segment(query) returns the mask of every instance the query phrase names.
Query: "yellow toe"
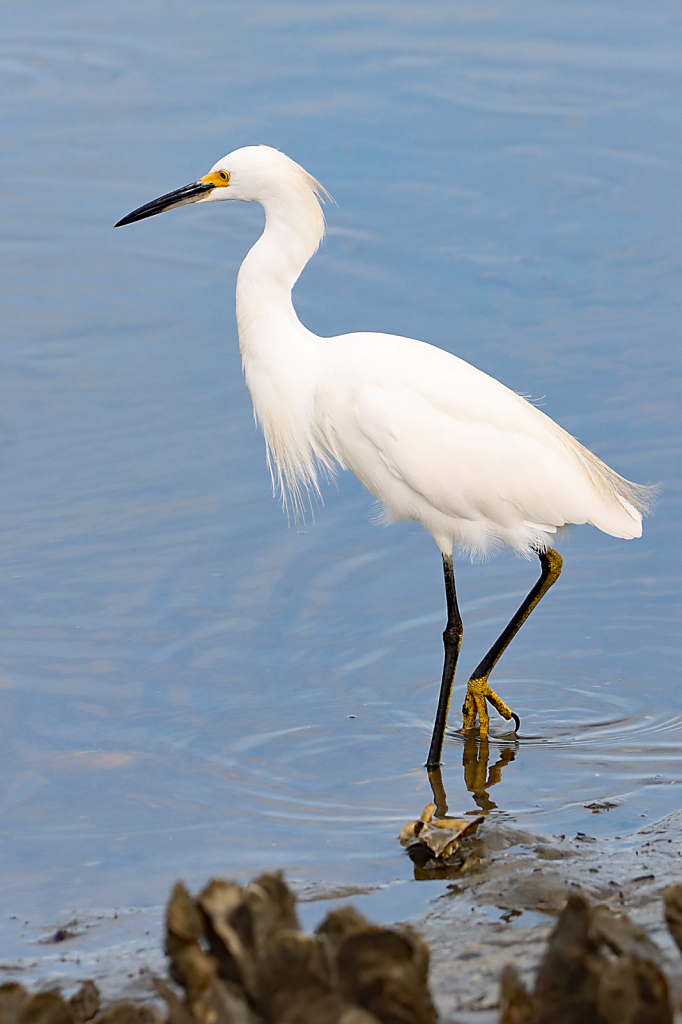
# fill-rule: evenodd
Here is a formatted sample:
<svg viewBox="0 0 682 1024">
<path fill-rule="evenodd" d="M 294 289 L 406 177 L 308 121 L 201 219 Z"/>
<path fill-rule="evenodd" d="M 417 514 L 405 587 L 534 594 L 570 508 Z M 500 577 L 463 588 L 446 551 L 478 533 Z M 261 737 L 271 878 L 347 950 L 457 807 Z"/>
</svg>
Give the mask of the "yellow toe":
<svg viewBox="0 0 682 1024">
<path fill-rule="evenodd" d="M 486 704 L 488 700 L 501 716 L 507 720 L 516 717 L 508 706 L 490 687 L 486 678 L 469 679 L 466 696 L 462 710 L 463 716 L 463 731 L 473 728 L 478 717 L 479 725 L 479 733 L 482 739 L 487 737 L 489 729 L 489 717 Z"/>
</svg>

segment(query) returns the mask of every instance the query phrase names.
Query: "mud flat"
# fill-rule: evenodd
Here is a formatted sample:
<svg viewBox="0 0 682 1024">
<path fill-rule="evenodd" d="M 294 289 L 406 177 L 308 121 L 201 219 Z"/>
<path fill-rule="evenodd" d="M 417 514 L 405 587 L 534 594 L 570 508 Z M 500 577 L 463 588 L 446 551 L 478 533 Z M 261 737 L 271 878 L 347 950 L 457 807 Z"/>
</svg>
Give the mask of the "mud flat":
<svg viewBox="0 0 682 1024">
<path fill-rule="evenodd" d="M 585 834 L 545 837 L 486 821 L 468 845 L 468 858 L 453 878 L 447 893 L 434 901 L 431 911 L 412 922 L 431 946 L 430 986 L 441 1020 L 455 1024 L 496 1024 L 499 1018 L 500 978 L 505 965 L 512 963 L 527 986 L 531 987 L 557 917 L 571 895 L 582 892 L 589 902 L 627 916 L 656 945 L 658 961 L 668 978 L 674 1003 L 679 1007 L 682 988 L 682 958 L 666 924 L 663 897 L 666 887 L 682 881 L 682 812 L 678 811 L 619 840 L 596 840 Z"/>
<path fill-rule="evenodd" d="M 682 889 L 666 921 L 664 892 L 682 881 L 682 812 L 677 812 L 628 836 L 599 841 L 588 835 L 540 836 L 488 817 L 474 835 L 462 839 L 456 862 L 445 868 L 413 867 L 418 877 L 449 877 L 448 890 L 434 900 L 428 912 L 393 930 L 375 926 L 356 915 L 332 916 L 315 939 L 297 931 L 292 898 L 272 882 L 280 909 L 272 917 L 288 935 L 283 964 L 275 958 L 281 977 L 289 977 L 293 955 L 301 981 L 289 987 L 290 993 L 307 984 L 321 1007 L 319 1021 L 339 1021 L 349 1013 L 359 1021 L 442 1022 L 446 1024 L 498 1024 L 501 1011 L 501 979 L 506 969 L 502 1007 L 506 1022 L 591 1020 L 584 1007 L 563 1007 L 574 1016 L 532 1014 L 533 987 L 562 1000 L 566 956 L 574 958 L 569 993 L 577 991 L 575 963 L 589 1002 L 599 987 L 602 1011 L 594 1020 L 630 1024 L 613 1000 L 634 977 L 646 1004 L 646 1016 L 631 1018 L 655 1024 L 682 1020 L 682 959 L 669 925 L 671 912 L 682 923 Z M 220 929 L 200 932 L 213 913 L 217 921 L 247 917 L 248 888 L 222 882 L 196 897 L 176 888 L 165 920 L 167 959 L 163 951 L 164 911 L 124 911 L 117 914 L 75 918 L 43 931 L 35 942 L 37 956 L 0 962 L 3 981 L 20 982 L 31 993 L 59 987 L 67 1002 L 45 1000 L 35 1007 L 14 989 L 14 1020 L 31 1020 L 37 1014 L 47 1024 L 53 1012 L 62 1024 L 85 1021 L 83 1002 L 69 1003 L 83 979 L 94 978 L 100 991 L 95 1020 L 158 1022 L 222 1024 L 237 1017 L 243 1022 L 299 1019 L 293 1010 L 272 1010 L 273 1002 L 260 1004 L 257 986 L 273 975 L 274 967 L 258 968 L 260 954 L 244 952 L 228 927 L 215 949 L 211 945 Z M 403 1006 L 399 1013 L 368 1005 L 357 977 L 365 970 L 378 972 L 373 983 Z M 318 978 L 340 977 L 340 968 L 328 966 L 352 932 L 356 959 L 342 958 L 345 987 Z M 384 944 L 384 964 L 361 964 L 363 940 L 371 947 Z M 396 977 L 390 958 L 401 963 L 402 995 L 376 978 Z M 550 942 L 559 915 L 569 905 L 563 936 Z M 425 987 L 423 938 L 430 948 L 429 999 Z M 119 938 L 102 952 L 101 927 Z M 306 900 L 311 894 L 302 884 L 291 888 Z M 227 1004 L 221 988 L 227 978 L 232 987 Z M 88 933 L 101 935 L 89 953 Z M 331 896 L 315 886 L 318 899 Z M 140 943 L 141 924 L 148 938 Z M 90 989 L 85 1004 L 94 1006 Z"/>
</svg>

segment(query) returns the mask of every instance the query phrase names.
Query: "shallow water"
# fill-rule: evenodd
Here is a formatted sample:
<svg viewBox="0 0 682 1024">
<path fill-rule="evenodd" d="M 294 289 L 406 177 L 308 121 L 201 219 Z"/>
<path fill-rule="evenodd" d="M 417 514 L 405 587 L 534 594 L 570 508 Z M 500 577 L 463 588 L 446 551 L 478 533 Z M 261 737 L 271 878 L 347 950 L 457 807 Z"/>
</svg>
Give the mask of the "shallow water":
<svg viewBox="0 0 682 1024">
<path fill-rule="evenodd" d="M 234 273 L 262 226 L 261 208 L 237 205 L 180 210 L 116 232 L 110 226 L 130 209 L 201 175 L 225 151 L 258 141 L 279 147 L 303 164 L 332 192 L 328 240 L 295 289 L 299 316 L 320 335 L 373 328 L 416 336 L 456 352 L 542 404 L 544 409 L 627 477 L 663 485 L 643 540 L 626 544 L 583 527 L 564 539 L 564 576 L 524 628 L 495 673 L 495 687 L 523 718 L 518 743 L 498 720 L 488 753 L 449 736 L 443 778 L 451 811 L 502 814 L 538 832 L 620 836 L 680 806 L 682 709 L 679 681 L 681 579 L 679 546 L 680 366 L 679 322 L 682 18 L 676 3 L 566 3 L 242 2 L 122 2 L 28 5 L 1 12 L 4 121 L 3 407 L 0 476 L 2 771 L 2 888 L 5 913 L 46 925 L 73 910 L 158 907 L 177 876 L 196 886 L 216 871 L 245 877 L 262 868 L 283 867 L 311 898 L 363 886 L 362 909 L 386 921 L 418 913 L 445 883 L 417 883 L 394 837 L 431 797 L 423 766 L 437 697 L 444 609 L 439 555 L 430 539 L 409 523 L 386 530 L 371 523 L 372 500 L 347 473 L 326 489 L 313 521 L 288 525 L 272 490 L 240 370 L 233 310 Z M 465 634 L 455 712 L 468 674 L 535 579 L 536 566 L 505 553 L 480 566 L 460 561 L 456 569 Z M 2 955 L 18 951 L 14 923 L 0 928 Z M 328 907 L 306 903 L 307 924 Z M 584 805 L 605 800 L 616 805 L 597 814 Z"/>
</svg>

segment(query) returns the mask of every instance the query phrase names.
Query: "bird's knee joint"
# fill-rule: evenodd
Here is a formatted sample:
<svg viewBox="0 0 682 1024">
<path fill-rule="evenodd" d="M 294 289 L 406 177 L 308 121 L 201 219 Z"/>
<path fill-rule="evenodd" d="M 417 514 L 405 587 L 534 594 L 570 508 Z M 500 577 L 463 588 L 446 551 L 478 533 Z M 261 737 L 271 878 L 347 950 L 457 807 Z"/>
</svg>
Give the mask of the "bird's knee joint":
<svg viewBox="0 0 682 1024">
<path fill-rule="evenodd" d="M 563 562 L 562 556 L 555 549 L 549 548 L 542 554 L 546 561 L 547 577 L 550 583 L 554 583 L 558 578 L 562 570 Z"/>
<path fill-rule="evenodd" d="M 443 632 L 443 643 L 447 647 L 460 645 L 463 633 L 463 629 L 461 626 L 453 625 L 448 625 Z"/>
</svg>

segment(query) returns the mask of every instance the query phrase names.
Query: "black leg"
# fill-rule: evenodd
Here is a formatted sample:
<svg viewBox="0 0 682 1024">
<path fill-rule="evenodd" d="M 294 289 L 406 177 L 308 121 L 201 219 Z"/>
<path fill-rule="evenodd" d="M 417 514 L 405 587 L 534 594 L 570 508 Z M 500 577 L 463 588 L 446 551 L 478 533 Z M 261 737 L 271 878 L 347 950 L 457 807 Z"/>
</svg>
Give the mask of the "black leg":
<svg viewBox="0 0 682 1024">
<path fill-rule="evenodd" d="M 440 763 L 443 742 L 455 671 L 462 640 L 463 626 L 457 603 L 452 555 L 443 555 L 443 564 L 448 618 L 443 637 L 445 652 L 442 680 L 438 706 L 430 748 L 426 765 L 428 769 L 435 769 Z"/>
<path fill-rule="evenodd" d="M 538 552 L 542 570 L 540 578 L 520 607 L 483 659 L 469 680 L 466 698 L 462 709 L 464 730 L 472 728 L 478 715 L 480 725 L 479 734 L 483 739 L 488 733 L 488 715 L 486 705 L 486 699 L 493 705 L 503 718 L 515 720 L 517 731 L 520 725 L 519 717 L 494 693 L 488 684 L 488 677 L 513 638 L 547 591 L 559 577 L 562 566 L 562 557 L 554 550 L 550 548 L 543 552 Z"/>
</svg>

